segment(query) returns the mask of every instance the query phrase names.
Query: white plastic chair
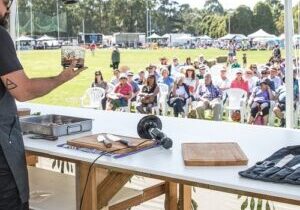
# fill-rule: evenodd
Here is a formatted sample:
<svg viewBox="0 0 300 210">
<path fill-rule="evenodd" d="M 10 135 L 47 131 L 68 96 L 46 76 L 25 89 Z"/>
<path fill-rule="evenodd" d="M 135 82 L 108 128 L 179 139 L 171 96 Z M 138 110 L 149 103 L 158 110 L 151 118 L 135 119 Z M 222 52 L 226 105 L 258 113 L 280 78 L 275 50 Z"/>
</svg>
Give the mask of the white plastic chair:
<svg viewBox="0 0 300 210">
<path fill-rule="evenodd" d="M 83 108 L 100 109 L 102 110 L 103 109 L 102 104 L 102 100 L 104 99 L 105 95 L 105 90 L 102 88 L 98 87 L 94 87 L 86 90 L 85 94 L 80 98 L 81 103 L 81 107 Z"/>
<path fill-rule="evenodd" d="M 107 94 L 108 92 L 108 94 L 113 92 L 115 88 L 115 86 L 113 84 L 109 83 L 107 83 L 108 87 Z"/>
<path fill-rule="evenodd" d="M 241 115 L 241 122 L 244 123 L 246 118 L 246 112 L 247 106 L 246 108 L 247 98 L 247 92 L 241 89 L 237 88 L 230 88 L 232 89 L 228 89 L 223 92 L 223 97 L 226 101 L 226 102 L 223 107 L 225 111 L 226 110 L 227 111 L 229 119 L 232 120 L 231 117 L 230 111 L 234 111 L 239 110 Z"/>
<path fill-rule="evenodd" d="M 162 108 L 162 115 L 165 116 L 167 115 L 167 110 L 168 106 L 167 101 L 169 93 L 169 89 L 168 85 L 161 83 L 158 84 L 159 88 L 160 91 L 159 92 L 158 102 L 158 106 Z"/>
</svg>

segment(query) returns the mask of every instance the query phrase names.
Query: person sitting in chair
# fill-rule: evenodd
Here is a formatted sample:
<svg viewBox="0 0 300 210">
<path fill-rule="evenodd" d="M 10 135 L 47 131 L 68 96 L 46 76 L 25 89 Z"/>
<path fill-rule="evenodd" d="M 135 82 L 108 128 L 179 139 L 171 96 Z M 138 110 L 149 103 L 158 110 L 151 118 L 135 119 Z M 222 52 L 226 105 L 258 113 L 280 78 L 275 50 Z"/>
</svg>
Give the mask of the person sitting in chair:
<svg viewBox="0 0 300 210">
<path fill-rule="evenodd" d="M 95 80 L 92 84 L 91 87 L 99 87 L 104 89 L 106 94 L 108 90 L 108 86 L 107 82 L 104 81 L 103 76 L 100 70 L 99 70 L 95 72 Z M 104 111 L 106 108 L 106 102 L 107 100 L 106 95 L 102 100 L 102 105 Z"/>
<path fill-rule="evenodd" d="M 190 97 L 189 88 L 184 82 L 185 77 L 182 73 L 182 75 L 178 75 L 171 92 L 168 101 L 168 105 L 173 108 L 175 118 L 179 116 L 180 113 L 184 118 L 185 116 L 184 107 L 186 104 L 188 98 Z"/>
<path fill-rule="evenodd" d="M 261 111 L 263 118 L 263 124 L 267 126 L 270 106 L 270 101 L 273 100 L 274 96 L 272 91 L 269 85 L 270 84 L 270 80 L 266 78 L 260 81 L 260 86 L 259 86 L 255 89 L 250 97 L 249 102 L 249 104 L 251 108 L 251 115 L 248 122 L 249 124 L 253 124 L 255 121 L 255 119 L 259 113 Z"/>
<path fill-rule="evenodd" d="M 213 85 L 212 81 L 211 74 L 207 73 L 204 77 L 204 84 L 199 86 L 198 90 L 195 96 L 197 102 L 196 109 L 198 116 L 199 119 L 204 119 L 204 114 L 205 110 L 210 109 L 212 109 L 213 113 L 213 120 L 217 121 L 221 120 L 221 107 L 222 109 L 221 100 L 221 91 L 217 87 Z"/>
<path fill-rule="evenodd" d="M 156 77 L 154 74 L 150 74 L 147 79 L 146 84 L 142 89 L 138 96 L 139 97 L 139 101 L 137 106 L 136 107 L 136 108 L 138 112 L 143 114 L 150 113 L 152 112 L 152 108 L 157 105 L 157 96 L 159 92 L 159 88 L 156 81 Z M 145 108 L 146 110 L 143 109 Z"/>
<path fill-rule="evenodd" d="M 128 101 L 132 96 L 132 88 L 130 84 L 128 84 L 128 79 L 126 74 L 120 74 L 120 79 L 119 84 L 115 87 L 114 92 L 113 94 L 108 94 L 107 96 L 109 100 L 109 106 L 106 108 L 109 110 L 115 110 L 118 108 L 123 107 L 127 107 L 128 105 Z"/>
</svg>

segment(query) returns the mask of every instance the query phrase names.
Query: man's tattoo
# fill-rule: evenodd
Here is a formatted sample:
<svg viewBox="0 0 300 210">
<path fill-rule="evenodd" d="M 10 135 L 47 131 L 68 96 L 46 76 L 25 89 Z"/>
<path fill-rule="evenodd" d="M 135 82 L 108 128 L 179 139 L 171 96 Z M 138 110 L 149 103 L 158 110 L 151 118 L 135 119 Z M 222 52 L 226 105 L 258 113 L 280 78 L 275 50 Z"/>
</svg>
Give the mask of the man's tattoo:
<svg viewBox="0 0 300 210">
<path fill-rule="evenodd" d="M 17 84 L 16 84 L 12 81 L 10 79 L 6 79 L 6 87 L 8 90 L 12 90 L 17 88 L 18 87 Z"/>
</svg>

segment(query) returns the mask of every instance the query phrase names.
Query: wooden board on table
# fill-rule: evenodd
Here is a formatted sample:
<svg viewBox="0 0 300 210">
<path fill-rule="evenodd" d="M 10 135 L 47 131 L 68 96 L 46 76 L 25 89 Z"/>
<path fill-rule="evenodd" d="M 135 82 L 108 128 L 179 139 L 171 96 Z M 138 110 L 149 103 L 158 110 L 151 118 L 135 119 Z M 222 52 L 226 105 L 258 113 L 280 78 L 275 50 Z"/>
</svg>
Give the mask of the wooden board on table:
<svg viewBox="0 0 300 210">
<path fill-rule="evenodd" d="M 17 113 L 19 117 L 26 116 L 30 115 L 31 113 L 31 109 L 27 108 L 18 108 Z"/>
<path fill-rule="evenodd" d="M 184 162 L 186 166 L 227 166 L 248 165 L 248 159 L 237 143 L 184 143 L 182 145 L 182 149 Z"/>
<path fill-rule="evenodd" d="M 119 141 L 112 142 L 112 146 L 111 148 L 107 148 L 104 144 L 103 142 L 98 142 L 97 137 L 100 135 L 106 137 L 104 136 L 109 135 L 111 134 L 102 133 L 100 134 L 83 137 L 76 139 L 67 141 L 67 144 L 78 148 L 85 148 L 94 149 L 106 152 L 111 152 L 115 154 L 125 154 L 140 150 L 146 148 L 150 147 L 155 145 L 155 142 L 151 140 L 145 139 L 136 138 L 128 137 L 117 135 L 112 135 L 123 140 L 129 141 L 131 146 L 133 147 L 129 147 Z"/>
</svg>

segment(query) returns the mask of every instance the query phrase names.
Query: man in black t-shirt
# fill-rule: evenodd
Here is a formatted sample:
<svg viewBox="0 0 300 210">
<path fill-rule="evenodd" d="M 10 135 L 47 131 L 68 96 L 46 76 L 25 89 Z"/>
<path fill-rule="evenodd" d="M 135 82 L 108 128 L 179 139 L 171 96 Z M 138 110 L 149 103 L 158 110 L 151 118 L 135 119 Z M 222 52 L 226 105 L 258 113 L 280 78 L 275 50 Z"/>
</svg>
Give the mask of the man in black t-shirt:
<svg viewBox="0 0 300 210">
<path fill-rule="evenodd" d="M 45 95 L 57 87 L 72 79 L 80 73 L 84 68 L 75 71 L 76 62 L 74 61 L 69 68 L 63 70 L 59 75 L 53 77 L 43 78 L 29 79 L 26 75 L 17 57 L 13 42 L 9 34 L 5 28 L 7 24 L 7 19 L 9 15 L 9 8 L 13 0 L 0 0 L 0 210 L 29 210 L 28 204 L 29 194 L 25 156 L 22 136 L 18 120 L 16 117 L 17 111 L 15 103 L 15 98 L 19 101 L 25 101 L 40 97 Z"/>
</svg>

